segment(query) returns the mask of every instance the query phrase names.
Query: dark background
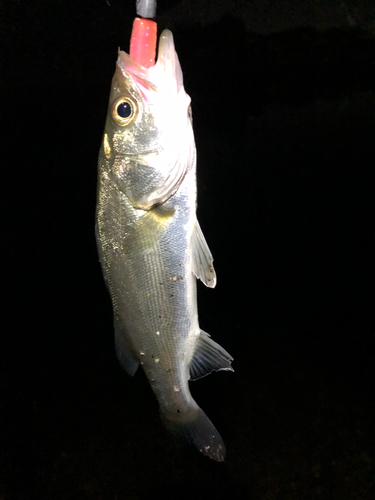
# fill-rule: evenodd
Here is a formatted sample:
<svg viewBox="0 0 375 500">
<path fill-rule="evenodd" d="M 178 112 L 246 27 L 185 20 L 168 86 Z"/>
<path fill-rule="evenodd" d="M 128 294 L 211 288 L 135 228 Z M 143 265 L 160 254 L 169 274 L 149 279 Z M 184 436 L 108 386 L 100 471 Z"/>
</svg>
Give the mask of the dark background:
<svg viewBox="0 0 375 500">
<path fill-rule="evenodd" d="M 214 257 L 219 283 L 214 291 L 199 285 L 200 325 L 234 356 L 235 373 L 216 373 L 191 385 L 193 395 L 220 431 L 227 447 L 227 461 L 218 465 L 191 449 L 178 448 L 165 434 L 154 397 L 141 371 L 131 380 L 121 370 L 114 355 L 111 304 L 101 276 L 94 239 L 97 158 L 118 45 L 127 50 L 135 7 L 134 1 L 8 0 L 0 4 L 1 47 L 1 176 L 2 322 L 0 346 L 0 500 L 48 499 L 133 500 L 151 498 L 211 499 L 244 498 L 260 500 L 373 499 L 375 494 L 374 412 L 374 220 L 370 213 L 374 191 L 375 125 L 375 13 L 370 2 L 301 2 L 285 1 L 159 1 L 157 26 L 172 28 L 185 79 L 185 87 L 192 99 L 198 159 L 199 220 Z"/>
</svg>

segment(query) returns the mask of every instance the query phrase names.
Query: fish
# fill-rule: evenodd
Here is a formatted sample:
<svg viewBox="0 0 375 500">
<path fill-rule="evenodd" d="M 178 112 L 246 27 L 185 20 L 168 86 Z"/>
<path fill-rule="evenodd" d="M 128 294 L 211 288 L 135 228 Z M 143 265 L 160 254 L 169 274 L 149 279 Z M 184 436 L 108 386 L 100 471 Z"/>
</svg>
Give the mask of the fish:
<svg viewBox="0 0 375 500">
<path fill-rule="evenodd" d="M 218 370 L 233 371 L 231 355 L 199 327 L 197 304 L 197 278 L 212 289 L 216 284 L 216 275 L 213 265 L 213 258 L 197 219 L 196 150 L 192 123 L 191 100 L 184 88 L 182 72 L 171 31 L 164 29 L 159 38 L 157 63 L 148 69 L 132 60 L 128 54 L 120 49 L 111 86 L 107 116 L 98 162 L 98 184 L 96 218 L 96 236 L 98 252 L 104 278 L 112 300 L 114 323 L 115 347 L 118 360 L 129 375 L 133 376 L 140 364 L 159 403 L 160 414 L 167 428 L 178 436 L 182 436 L 196 446 L 200 452 L 216 461 L 224 461 L 225 448 L 222 438 L 207 416 L 194 400 L 189 389 L 189 380 L 196 380 Z"/>
</svg>

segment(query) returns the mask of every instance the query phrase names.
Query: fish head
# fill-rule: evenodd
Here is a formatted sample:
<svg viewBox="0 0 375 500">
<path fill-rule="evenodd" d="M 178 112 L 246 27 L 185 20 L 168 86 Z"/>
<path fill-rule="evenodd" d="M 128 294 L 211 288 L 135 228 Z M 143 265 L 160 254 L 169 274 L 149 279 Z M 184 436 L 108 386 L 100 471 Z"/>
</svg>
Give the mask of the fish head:
<svg viewBox="0 0 375 500">
<path fill-rule="evenodd" d="M 146 210 L 165 201 L 178 189 L 188 168 L 194 161 L 195 149 L 190 106 L 190 98 L 184 89 L 182 71 L 175 48 L 172 33 L 165 29 L 160 36 L 157 61 L 154 66 L 146 68 L 134 61 L 124 51 L 119 51 L 116 69 L 112 82 L 107 119 L 103 142 L 104 152 L 112 167 L 112 173 L 117 176 L 123 190 L 134 207 Z"/>
</svg>

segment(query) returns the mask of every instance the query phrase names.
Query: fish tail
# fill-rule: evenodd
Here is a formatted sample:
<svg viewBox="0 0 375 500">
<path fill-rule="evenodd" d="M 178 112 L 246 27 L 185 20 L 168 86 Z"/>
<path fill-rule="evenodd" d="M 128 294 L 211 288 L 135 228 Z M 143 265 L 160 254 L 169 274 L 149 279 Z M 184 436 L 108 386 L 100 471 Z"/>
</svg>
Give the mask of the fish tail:
<svg viewBox="0 0 375 500">
<path fill-rule="evenodd" d="M 220 435 L 210 420 L 199 406 L 195 405 L 195 409 L 190 407 L 188 411 L 179 413 L 177 418 L 173 415 L 163 413 L 162 416 L 167 429 L 175 435 L 184 439 L 195 445 L 202 454 L 210 458 L 219 462 L 224 461 L 226 452 L 224 443 Z"/>
</svg>

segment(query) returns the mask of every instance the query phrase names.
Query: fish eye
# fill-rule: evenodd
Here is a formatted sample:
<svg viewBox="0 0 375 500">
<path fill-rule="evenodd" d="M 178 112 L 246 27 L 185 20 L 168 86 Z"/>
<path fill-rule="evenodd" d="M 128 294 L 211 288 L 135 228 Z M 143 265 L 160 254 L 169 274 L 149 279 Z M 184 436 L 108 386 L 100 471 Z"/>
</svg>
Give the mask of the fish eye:
<svg viewBox="0 0 375 500">
<path fill-rule="evenodd" d="M 114 102 L 112 109 L 112 117 L 116 124 L 120 126 L 126 126 L 133 122 L 136 117 L 138 109 L 135 101 L 128 97 L 121 97 Z"/>
</svg>

